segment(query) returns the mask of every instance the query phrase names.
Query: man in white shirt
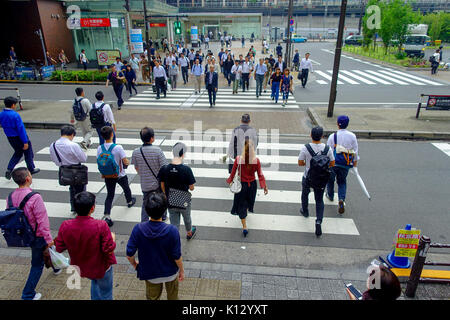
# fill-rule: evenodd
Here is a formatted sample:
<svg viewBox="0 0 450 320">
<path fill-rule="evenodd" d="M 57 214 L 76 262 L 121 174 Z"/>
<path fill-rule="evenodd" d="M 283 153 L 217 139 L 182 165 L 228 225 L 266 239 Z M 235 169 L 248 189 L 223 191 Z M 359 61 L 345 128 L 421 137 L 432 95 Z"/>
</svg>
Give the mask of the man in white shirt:
<svg viewBox="0 0 450 320">
<path fill-rule="evenodd" d="M 338 187 L 339 206 L 337 211 L 342 215 L 345 211 L 346 187 L 347 189 L 346 180 L 350 166 L 347 165 L 340 162 L 338 153 L 344 152 L 353 155 L 352 167 L 356 167 L 359 159 L 358 152 L 358 143 L 355 134 L 347 130 L 346 129 L 349 123 L 349 119 L 347 115 L 342 115 L 337 118 L 337 125 L 339 129 L 337 132 L 330 135 L 327 143 L 332 149 L 335 155 L 336 161 L 335 167 L 332 168 L 331 176 L 327 186 L 326 197 L 331 201 L 333 201 L 334 189 L 334 181 L 336 180 Z"/>
<path fill-rule="evenodd" d="M 312 142 L 303 146 L 299 154 L 298 163 L 299 166 L 306 166 L 302 180 L 302 184 L 301 207 L 300 212 L 305 218 L 309 217 L 308 202 L 310 190 L 313 187 L 316 206 L 316 219 L 315 230 L 316 236 L 320 236 L 322 234 L 321 225 L 323 219 L 324 207 L 323 195 L 324 193 L 327 180 L 323 181 L 311 181 L 316 178 L 315 173 L 310 172 L 312 158 L 321 153 L 329 159 L 329 167 L 333 167 L 335 165 L 335 161 L 332 149 L 320 141 L 323 136 L 323 127 L 314 127 L 311 131 Z"/>
<path fill-rule="evenodd" d="M 80 54 L 79 57 L 80 64 L 82 64 L 85 71 L 86 69 L 87 71 L 87 66 L 89 62 L 89 61 L 86 56 L 85 51 L 86 50 L 82 49 Z"/>
<path fill-rule="evenodd" d="M 133 54 L 131 54 L 130 62 L 132 69 L 135 71 L 137 78 L 140 74 L 140 66 L 139 68 L 140 63 L 140 59 Z"/>
<path fill-rule="evenodd" d="M 278 56 L 278 60 L 275 64 L 274 71 L 277 67 L 280 68 L 281 74 L 284 74 L 284 69 L 287 67 L 285 62 L 282 60 L 282 56 L 280 55 Z"/>
<path fill-rule="evenodd" d="M 309 59 L 310 54 L 306 52 L 305 56 L 306 57 L 302 59 L 300 63 L 300 71 L 299 76 L 301 80 L 302 84 L 302 87 L 305 88 L 308 78 L 309 71 L 311 71 L 311 73 L 313 73 L 313 69 L 311 61 Z"/>
<path fill-rule="evenodd" d="M 230 73 L 231 71 L 231 78 L 233 82 L 233 94 L 237 94 L 242 72 L 242 67 L 239 63 L 239 60 L 235 60 L 235 64 L 232 67 Z"/>
<path fill-rule="evenodd" d="M 244 93 L 246 87 L 248 92 L 249 89 L 249 84 L 250 74 L 253 70 L 251 63 L 250 64 L 249 59 L 247 55 L 245 58 L 245 60 L 242 64 L 242 87 Z"/>
<path fill-rule="evenodd" d="M 209 50 L 209 40 L 210 40 L 208 36 L 206 36 L 205 39 L 205 49 L 207 49 L 208 48 Z"/>
<path fill-rule="evenodd" d="M 165 98 L 166 96 L 166 87 L 167 75 L 165 69 L 161 66 L 159 61 L 155 59 L 155 66 L 153 69 L 153 75 L 155 79 L 156 91 L 156 95 L 157 93 L 156 99 L 160 99 L 160 92 L 162 91 L 164 95 Z"/>
<path fill-rule="evenodd" d="M 83 151 L 77 143 L 73 142 L 73 138 L 75 137 L 76 133 L 75 127 L 72 125 L 64 125 L 61 129 L 61 138 L 55 142 L 51 144 L 50 149 L 50 156 L 52 160 L 58 167 L 63 166 L 73 165 L 87 162 L 87 155 Z M 72 214 L 75 214 L 74 206 L 73 204 L 75 195 L 81 192 L 86 190 L 86 185 L 69 185 L 70 200 L 71 210 Z"/>
<path fill-rule="evenodd" d="M 101 144 L 105 143 L 101 135 L 100 131 L 103 126 L 111 126 L 113 129 L 114 137 L 113 139 L 115 144 L 116 138 L 115 134 L 116 130 L 116 125 L 111 107 L 103 101 L 104 99 L 104 95 L 102 91 L 98 91 L 95 95 L 97 102 L 93 104 L 91 111 L 90 112 L 91 123 L 98 133 L 100 145 Z M 94 126 L 93 119 L 93 113 L 97 113 L 92 110 L 93 109 L 101 109 L 101 112 L 103 115 L 103 123 L 98 125 Z"/>
<path fill-rule="evenodd" d="M 203 66 L 199 63 L 199 59 L 196 59 L 194 64 L 192 67 L 191 72 L 195 77 L 196 81 L 195 86 L 195 94 L 200 93 L 202 84 L 202 75 L 204 72 Z"/>
<path fill-rule="evenodd" d="M 83 139 L 80 144 L 83 149 L 87 150 L 91 144 L 91 138 L 93 134 L 91 124 L 88 118 L 90 110 L 92 109 L 92 105 L 89 100 L 85 96 L 83 88 L 80 87 L 75 89 L 76 95 L 75 101 L 77 102 L 82 109 L 83 113 L 75 115 L 73 106 L 69 111 L 70 115 L 70 121 L 72 124 L 75 123 L 75 127 L 82 131 Z"/>
<path fill-rule="evenodd" d="M 262 58 L 259 59 L 259 64 L 256 65 L 255 70 L 256 90 L 256 96 L 258 99 L 260 95 L 261 96 L 264 79 L 265 75 L 268 71 L 267 67 L 264 63 L 264 59 Z"/>
<path fill-rule="evenodd" d="M 117 177 L 104 177 L 107 191 L 107 196 L 105 200 L 104 211 L 104 216 L 102 219 L 106 221 L 110 228 L 114 224 L 110 217 L 111 209 L 115 194 L 117 184 L 120 185 L 124 192 L 128 208 L 131 208 L 136 202 L 136 198 L 132 196 L 132 195 L 127 176 L 125 170 L 130 163 L 122 146 L 113 144 L 113 139 L 114 133 L 111 127 L 105 126 L 101 130 L 102 139 L 106 142 L 100 145 L 97 150 L 97 158 L 108 151 L 114 156 L 115 163 L 119 166 L 119 171 Z"/>
</svg>

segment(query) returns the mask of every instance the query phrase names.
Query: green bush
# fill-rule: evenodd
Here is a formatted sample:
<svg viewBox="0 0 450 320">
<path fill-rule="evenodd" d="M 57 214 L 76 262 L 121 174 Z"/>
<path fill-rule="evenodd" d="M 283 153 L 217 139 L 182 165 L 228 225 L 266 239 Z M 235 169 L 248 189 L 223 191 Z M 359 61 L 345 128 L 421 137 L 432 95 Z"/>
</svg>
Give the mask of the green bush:
<svg viewBox="0 0 450 320">
<path fill-rule="evenodd" d="M 88 81 L 105 82 L 107 78 L 108 72 L 96 70 L 89 70 L 87 71 L 81 70 L 77 71 L 54 71 L 50 79 L 52 81 L 61 81 L 61 74 L 63 81 Z"/>
<path fill-rule="evenodd" d="M 406 58 L 407 56 L 407 54 L 405 52 L 401 51 L 402 52 L 398 52 L 395 54 L 395 58 L 399 60 L 402 60 Z"/>
</svg>

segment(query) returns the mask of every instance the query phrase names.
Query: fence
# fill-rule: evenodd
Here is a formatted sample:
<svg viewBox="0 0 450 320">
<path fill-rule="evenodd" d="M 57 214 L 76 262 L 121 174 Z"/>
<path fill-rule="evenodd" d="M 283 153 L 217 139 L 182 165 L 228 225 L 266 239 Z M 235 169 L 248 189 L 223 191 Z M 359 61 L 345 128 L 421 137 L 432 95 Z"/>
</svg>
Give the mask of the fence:
<svg viewBox="0 0 450 320">
<path fill-rule="evenodd" d="M 21 111 L 23 108 L 21 100 L 19 88 L 13 87 L 0 87 L 0 90 L 5 91 L 16 91 L 18 102 Z M 0 100 L 4 100 L 4 98 L 0 98 Z"/>
</svg>

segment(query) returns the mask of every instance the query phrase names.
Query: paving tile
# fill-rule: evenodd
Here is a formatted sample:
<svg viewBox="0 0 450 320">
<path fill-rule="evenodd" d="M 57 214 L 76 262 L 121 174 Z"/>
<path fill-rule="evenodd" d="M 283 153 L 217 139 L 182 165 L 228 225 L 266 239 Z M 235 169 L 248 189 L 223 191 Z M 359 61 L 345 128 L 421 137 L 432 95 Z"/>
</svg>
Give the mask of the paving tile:
<svg viewBox="0 0 450 320">
<path fill-rule="evenodd" d="M 287 289 L 287 298 L 290 299 L 296 300 L 299 299 L 299 294 L 298 290 Z"/>
<path fill-rule="evenodd" d="M 320 292 L 320 288 L 319 279 L 309 279 L 311 278 L 307 279 L 308 287 L 310 292 L 311 291 Z"/>
<path fill-rule="evenodd" d="M 250 295 L 244 294 L 246 295 L 241 295 L 240 299 L 241 301 L 244 300 L 252 300 L 253 297 L 251 293 Z"/>
<path fill-rule="evenodd" d="M 311 292 L 309 291 L 299 291 L 301 290 L 298 291 L 299 295 L 299 300 L 311 300 Z"/>
<path fill-rule="evenodd" d="M 298 278 L 292 277 L 287 277 L 285 278 L 286 288 L 291 289 L 296 289 L 298 288 L 297 279 Z"/>
<path fill-rule="evenodd" d="M 349 300 L 349 297 L 345 290 L 340 291 L 342 292 L 333 292 L 333 299 L 336 300 Z"/>
<path fill-rule="evenodd" d="M 264 296 L 264 285 L 262 284 L 253 284 L 253 287 L 252 298 L 258 300 L 262 300 Z"/>
<path fill-rule="evenodd" d="M 251 297 L 253 293 L 253 286 L 250 282 L 250 285 L 244 285 L 244 283 L 242 283 L 241 290 L 241 299 L 243 295 L 244 296 L 249 296 Z"/>
<path fill-rule="evenodd" d="M 45 279 L 45 283 L 48 284 L 53 285 L 66 286 L 67 282 L 68 279 L 70 275 L 69 275 L 64 272 L 58 275 L 53 274 L 52 270 L 47 273 L 47 277 Z M 40 279 L 43 280 L 43 278 Z"/>
<path fill-rule="evenodd" d="M 114 273 L 114 274 L 119 273 L 126 273 L 129 267 L 129 265 L 119 264 L 118 265 L 114 265 L 113 269 Z"/>
<path fill-rule="evenodd" d="M 275 276 L 271 275 L 263 275 L 263 283 L 266 284 L 273 284 L 271 285 L 275 284 Z"/>
<path fill-rule="evenodd" d="M 213 297 L 199 296 L 195 296 L 194 295 L 193 300 L 217 300 L 217 297 Z"/>
<path fill-rule="evenodd" d="M 114 277 L 114 289 L 128 289 L 133 281 L 136 280 L 135 276 L 134 276 L 130 274 L 119 274 L 118 276 Z"/>
<path fill-rule="evenodd" d="M 422 284 L 426 286 L 426 289 L 428 293 L 429 297 L 435 299 L 435 298 L 440 299 L 448 299 L 450 296 L 450 286 L 443 284 Z"/>
<path fill-rule="evenodd" d="M 330 291 L 323 291 L 321 292 L 322 296 L 322 300 L 334 300 L 334 296 L 332 292 Z"/>
<path fill-rule="evenodd" d="M 45 283 L 40 286 L 37 291 L 42 294 L 42 300 L 53 300 L 57 299 L 57 294 L 60 289 L 61 289 L 61 285 L 53 284 L 49 284 Z"/>
<path fill-rule="evenodd" d="M 12 296 L 16 293 L 20 293 L 19 299 L 20 299 L 22 290 L 23 290 L 24 284 L 23 282 L 8 280 L 0 280 L 0 298 L 3 299 L 10 299 L 10 296 Z"/>
<path fill-rule="evenodd" d="M 201 270 L 197 269 L 190 269 L 189 276 L 191 278 L 200 278 Z"/>
<path fill-rule="evenodd" d="M 282 276 L 276 276 L 274 277 L 275 285 L 277 286 L 281 286 L 285 287 L 286 285 L 286 278 L 288 277 Z"/>
<path fill-rule="evenodd" d="M 89 300 L 91 299 L 91 295 L 90 286 L 88 287 L 86 287 L 80 290 L 80 293 L 78 297 L 78 300 Z M 113 290 L 113 298 L 115 298 L 115 290 Z"/>
<path fill-rule="evenodd" d="M 279 300 L 288 300 L 287 291 L 286 287 L 278 286 L 275 287 L 276 295 L 276 299 Z"/>
<path fill-rule="evenodd" d="M 332 292 L 331 285 L 328 279 L 319 279 L 319 283 L 320 291 L 325 292 Z"/>
<path fill-rule="evenodd" d="M 8 280 L 7 277 L 8 273 L 14 269 L 15 267 L 14 265 L 10 264 L 0 264 L 0 280 Z"/>
<path fill-rule="evenodd" d="M 297 287 L 299 291 L 309 291 L 309 287 L 308 283 L 307 278 L 296 278 L 297 280 Z"/>
<path fill-rule="evenodd" d="M 192 295 L 179 295 L 178 299 L 181 300 L 193 300 L 194 296 Z"/>
<path fill-rule="evenodd" d="M 220 280 L 219 283 L 218 293 L 217 295 L 218 297 L 227 298 L 233 298 L 237 299 L 240 297 L 241 289 L 241 282 L 239 281 L 227 280 Z"/>
<path fill-rule="evenodd" d="M 193 296 L 195 293 L 197 285 L 197 282 L 201 279 L 195 278 L 185 278 L 184 281 L 180 282 L 179 285 L 179 295 Z"/>
<path fill-rule="evenodd" d="M 233 272 L 232 275 L 232 280 L 234 280 L 241 281 L 242 277 L 242 274 L 241 273 Z"/>
<path fill-rule="evenodd" d="M 263 285 L 264 291 L 263 293 L 265 297 L 272 297 L 272 298 L 276 296 L 275 285 L 271 284 L 264 283 Z"/>
<path fill-rule="evenodd" d="M 145 291 L 129 290 L 128 289 L 124 295 L 124 300 L 146 300 L 146 298 Z"/>
<path fill-rule="evenodd" d="M 220 271 L 205 270 L 201 270 L 201 274 L 200 277 L 203 278 L 207 279 L 226 280 L 232 280 L 232 272 Z"/>
<path fill-rule="evenodd" d="M 330 285 L 333 292 L 342 292 L 344 290 L 345 292 L 345 285 L 344 281 L 340 280 L 329 280 Z"/>
<path fill-rule="evenodd" d="M 61 287 L 55 295 L 54 298 L 57 300 L 64 300 L 68 301 L 73 300 L 77 300 L 81 293 L 81 289 L 70 289 L 66 287 Z"/>
<path fill-rule="evenodd" d="M 220 280 L 214 279 L 199 279 L 196 288 L 195 292 L 195 296 L 212 296 L 216 297 L 218 295 L 219 281 Z"/>
<path fill-rule="evenodd" d="M 323 300 L 323 297 L 321 292 L 313 291 L 311 291 L 310 296 L 310 300 Z"/>
<path fill-rule="evenodd" d="M 253 282 L 253 275 L 251 274 L 242 274 L 242 282 Z"/>
<path fill-rule="evenodd" d="M 146 286 L 145 281 L 139 280 L 140 279 L 136 279 L 132 280 L 128 288 L 129 290 L 142 291 L 146 290 Z"/>
<path fill-rule="evenodd" d="M 254 274 L 253 277 L 253 282 L 256 283 L 263 284 L 264 282 L 264 275 L 260 274 Z"/>
</svg>

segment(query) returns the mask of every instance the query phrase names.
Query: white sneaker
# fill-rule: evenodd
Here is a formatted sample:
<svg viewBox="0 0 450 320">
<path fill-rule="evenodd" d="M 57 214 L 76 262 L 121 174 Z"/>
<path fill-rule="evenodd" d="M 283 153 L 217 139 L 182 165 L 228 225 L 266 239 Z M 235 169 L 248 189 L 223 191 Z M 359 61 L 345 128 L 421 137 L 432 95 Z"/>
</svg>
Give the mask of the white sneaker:
<svg viewBox="0 0 450 320">
<path fill-rule="evenodd" d="M 42 296 L 41 293 L 39 293 L 37 292 L 32 300 L 40 300 Z"/>
</svg>

